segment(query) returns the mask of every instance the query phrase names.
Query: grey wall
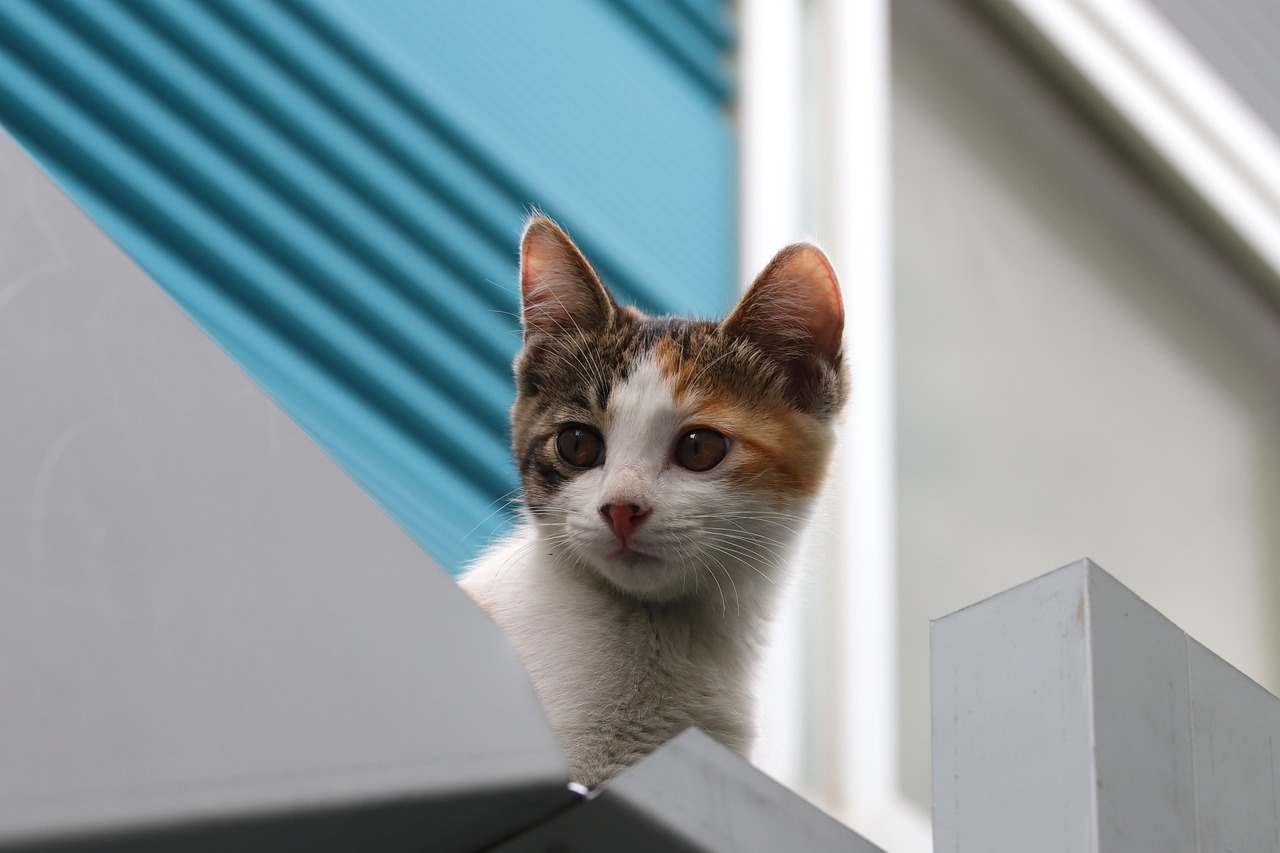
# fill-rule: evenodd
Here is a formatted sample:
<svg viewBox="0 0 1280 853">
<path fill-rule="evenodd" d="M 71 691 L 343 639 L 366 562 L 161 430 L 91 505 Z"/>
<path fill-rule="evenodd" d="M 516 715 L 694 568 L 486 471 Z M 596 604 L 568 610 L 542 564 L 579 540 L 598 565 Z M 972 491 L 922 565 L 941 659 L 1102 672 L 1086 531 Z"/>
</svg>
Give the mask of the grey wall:
<svg viewBox="0 0 1280 853">
<path fill-rule="evenodd" d="M 569 802 L 566 765 L 515 655 L 499 632 L 400 528 L 36 168 L 12 140 L 0 133 L 0 844 L 129 829 L 160 843 L 177 838 L 276 849 L 284 837 L 316 848 L 375 838 L 380 849 L 419 847 L 429 837 L 435 849 L 471 849 Z"/>
</svg>

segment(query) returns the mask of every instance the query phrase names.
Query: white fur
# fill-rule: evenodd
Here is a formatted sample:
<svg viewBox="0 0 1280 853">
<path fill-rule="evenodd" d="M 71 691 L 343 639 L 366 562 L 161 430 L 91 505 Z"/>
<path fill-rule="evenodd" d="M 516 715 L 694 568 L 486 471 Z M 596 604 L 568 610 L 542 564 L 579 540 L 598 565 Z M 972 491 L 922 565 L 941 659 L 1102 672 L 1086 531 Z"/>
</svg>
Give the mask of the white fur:
<svg viewBox="0 0 1280 853">
<path fill-rule="evenodd" d="M 601 431 L 606 443 L 605 465 L 578 475 L 563 487 L 551 510 L 529 520 L 478 558 L 461 585 L 507 633 L 523 660 L 556 734 L 568 754 L 574 779 L 590 787 L 602 783 L 689 726 L 697 725 L 745 756 L 754 738 L 752 677 L 773 600 L 782 582 L 782 563 L 806 508 L 799 501 L 779 506 L 777 497 L 736 486 L 728 479 L 735 466 L 734 446 L 719 467 L 696 474 L 673 463 L 671 450 L 682 431 L 696 425 L 691 402 L 678 406 L 656 363 L 647 359 L 613 392 Z M 600 514 L 602 504 L 635 502 L 652 508 L 629 542 L 643 556 L 618 556 L 618 542 Z"/>
</svg>

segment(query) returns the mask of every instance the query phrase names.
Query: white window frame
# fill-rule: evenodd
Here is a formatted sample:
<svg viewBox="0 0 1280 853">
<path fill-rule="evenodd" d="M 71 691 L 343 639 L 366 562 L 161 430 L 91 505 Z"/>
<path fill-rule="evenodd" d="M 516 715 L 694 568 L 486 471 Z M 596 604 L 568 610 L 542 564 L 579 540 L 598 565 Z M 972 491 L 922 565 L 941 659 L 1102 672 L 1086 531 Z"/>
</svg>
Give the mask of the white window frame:
<svg viewBox="0 0 1280 853">
<path fill-rule="evenodd" d="M 929 815 L 902 792 L 898 762 L 897 597 L 889 120 L 889 0 L 739 0 L 741 270 L 758 271 L 779 246 L 807 235 L 820 237 L 840 272 L 846 311 L 846 351 L 855 381 L 828 503 L 821 511 L 831 532 L 824 555 L 836 563 L 821 594 L 834 602 L 839 616 L 817 642 L 836 646 L 838 664 L 824 700 L 834 707 L 817 716 L 805 704 L 806 630 L 794 604 L 780 622 L 763 711 L 769 733 L 759 764 L 782 780 L 802 789 L 813 747 L 837 752 L 836 768 L 808 793 L 869 839 L 894 853 L 923 853 L 933 848 Z M 1078 84 L 1116 125 L 1172 178 L 1180 192 L 1237 242 L 1280 293 L 1280 138 L 1146 0 L 983 0 Z M 824 69 L 806 79 L 803 67 Z"/>
<path fill-rule="evenodd" d="M 836 751 L 835 770 L 816 797 L 844 821 L 882 847 L 898 852 L 931 849 L 930 816 L 902 793 L 897 766 L 897 662 L 892 303 L 888 139 L 888 0 L 742 0 L 740 6 L 741 270 L 758 270 L 781 245 L 816 233 L 840 271 L 846 314 L 846 359 L 852 367 L 854 389 L 826 505 L 819 512 L 831 530 L 826 555 L 837 563 L 821 595 L 833 596 L 842 615 L 834 635 L 821 640 L 841 650 L 828 722 L 806 739 L 803 728 L 811 718 L 803 707 L 804 631 L 793 606 L 781 622 L 764 703 L 767 754 L 756 757 L 765 769 L 798 787 L 808 744 Z M 804 68 L 822 70 L 805 80 Z M 824 141 L 805 137 L 825 133 Z"/>
<path fill-rule="evenodd" d="M 1268 270 L 1275 282 L 1280 280 L 1280 139 L 1273 130 L 1159 12 L 1142 0 L 986 0 L 987 4 L 1024 32 L 1060 66 L 1064 67 L 1113 120 L 1171 176 L 1194 204 L 1205 210 Z"/>
</svg>

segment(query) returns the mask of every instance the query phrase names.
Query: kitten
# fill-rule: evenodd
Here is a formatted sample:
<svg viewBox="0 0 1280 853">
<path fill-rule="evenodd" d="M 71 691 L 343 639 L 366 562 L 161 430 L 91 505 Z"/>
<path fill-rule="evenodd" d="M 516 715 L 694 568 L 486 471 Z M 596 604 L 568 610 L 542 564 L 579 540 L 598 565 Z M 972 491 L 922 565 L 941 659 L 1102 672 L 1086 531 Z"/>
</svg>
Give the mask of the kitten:
<svg viewBox="0 0 1280 853">
<path fill-rule="evenodd" d="M 693 724 L 744 756 L 754 741 L 752 678 L 772 610 L 783 583 L 787 553 L 822 482 L 833 442 L 833 421 L 847 395 L 841 355 L 843 312 L 836 276 L 822 251 L 806 243 L 786 247 L 771 261 L 723 322 L 651 317 L 616 304 L 585 257 L 555 222 L 537 215 L 528 222 L 521 245 L 523 347 L 515 362 L 517 396 L 512 412 L 513 446 L 527 510 L 524 525 L 484 553 L 460 583 L 506 632 L 523 660 L 578 782 L 591 788 L 606 781 Z"/>
</svg>

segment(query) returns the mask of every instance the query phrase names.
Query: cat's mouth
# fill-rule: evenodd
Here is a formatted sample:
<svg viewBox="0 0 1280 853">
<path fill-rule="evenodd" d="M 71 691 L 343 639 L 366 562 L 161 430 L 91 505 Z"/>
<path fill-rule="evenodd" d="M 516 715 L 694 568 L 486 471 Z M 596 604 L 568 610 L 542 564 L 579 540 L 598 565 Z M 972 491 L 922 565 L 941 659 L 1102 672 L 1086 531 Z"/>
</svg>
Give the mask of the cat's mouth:
<svg viewBox="0 0 1280 853">
<path fill-rule="evenodd" d="M 596 570 L 619 590 L 627 595 L 644 600 L 663 601 L 669 599 L 683 592 L 683 585 L 679 577 L 672 574 L 669 562 L 664 558 L 628 545 L 616 545 L 605 552 L 596 560 Z"/>
<path fill-rule="evenodd" d="M 610 559 L 629 565 L 637 565 L 657 561 L 659 557 L 637 549 L 632 546 L 620 544 L 619 546 L 608 553 Z"/>
</svg>

